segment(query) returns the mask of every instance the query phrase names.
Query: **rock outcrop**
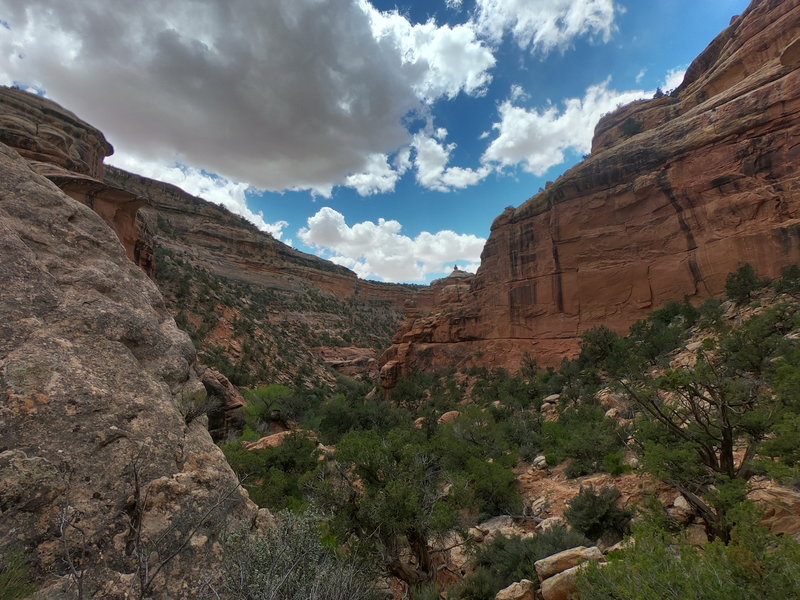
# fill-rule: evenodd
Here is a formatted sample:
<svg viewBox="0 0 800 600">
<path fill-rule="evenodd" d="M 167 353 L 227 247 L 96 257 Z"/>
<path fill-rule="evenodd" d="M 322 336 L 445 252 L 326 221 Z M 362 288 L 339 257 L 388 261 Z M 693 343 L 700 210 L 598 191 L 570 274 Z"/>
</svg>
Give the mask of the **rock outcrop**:
<svg viewBox="0 0 800 600">
<path fill-rule="evenodd" d="M 533 582 L 526 579 L 524 579 L 518 582 L 515 582 L 498 592 L 495 597 L 495 600 L 535 600 L 535 586 Z"/>
<path fill-rule="evenodd" d="M 534 566 L 539 580 L 543 581 L 557 574 L 590 560 L 594 560 L 599 561 L 603 560 L 603 556 L 597 547 L 587 547 L 580 546 L 574 548 L 568 549 L 537 561 Z"/>
<path fill-rule="evenodd" d="M 586 548 L 581 546 L 563 551 L 535 562 L 534 566 L 541 585 L 541 593 L 543 600 L 568 600 L 573 597 L 577 591 L 576 576 L 583 565 L 590 561 L 604 562 L 604 557 L 597 547 Z"/>
<path fill-rule="evenodd" d="M 0 529 L 0 563 L 12 553 L 22 551 L 28 557 L 40 599 L 75 597 L 116 598 L 198 598 L 205 585 L 217 576 L 221 531 L 238 523 L 250 524 L 258 514 L 205 428 L 203 416 L 190 421 L 189 410 L 205 398 L 205 389 L 192 368 L 196 353 L 188 336 L 177 328 L 155 284 L 127 258 L 117 238 L 96 213 L 63 193 L 5 144 L 0 144 L 0 309 Z M 69 153 L 73 164 L 91 164 L 94 156 Z"/>
<path fill-rule="evenodd" d="M 748 261 L 764 276 L 777 276 L 783 266 L 800 260 L 800 179 L 796 167 L 800 154 L 800 41 L 800 2 L 796 0 L 756 0 L 692 63 L 681 86 L 670 96 L 632 103 L 603 118 L 596 128 L 591 156 L 518 208 L 509 208 L 495 220 L 478 271 L 466 289 L 445 297 L 430 316 L 411 315 L 394 338 L 394 346 L 381 358 L 389 376 L 412 370 L 475 365 L 516 369 L 530 356 L 541 365 L 555 365 L 576 351 L 580 334 L 601 324 L 621 332 L 669 299 L 697 300 L 722 293 L 726 275 Z"/>
<path fill-rule="evenodd" d="M 26 159 L 35 171 L 51 180 L 68 195 L 95 210 L 115 232 L 122 243 L 129 258 L 150 272 L 149 253 L 141 242 L 136 223 L 138 209 L 146 203 L 142 198 L 103 182 L 105 174 L 104 158 L 114 151 L 101 132 L 82 121 L 72 113 L 52 101 L 15 89 L 0 87 L 0 142 L 13 148 Z"/>
</svg>

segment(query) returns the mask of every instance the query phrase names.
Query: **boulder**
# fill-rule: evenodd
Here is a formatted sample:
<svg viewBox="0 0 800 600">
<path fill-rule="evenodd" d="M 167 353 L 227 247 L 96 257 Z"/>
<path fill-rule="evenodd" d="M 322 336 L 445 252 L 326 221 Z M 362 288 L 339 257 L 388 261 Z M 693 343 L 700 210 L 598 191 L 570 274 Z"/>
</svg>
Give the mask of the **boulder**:
<svg viewBox="0 0 800 600">
<path fill-rule="evenodd" d="M 523 580 L 516 582 L 501 590 L 495 595 L 495 600 L 535 600 L 535 584 L 531 581 L 524 578 Z"/>
<path fill-rule="evenodd" d="M 690 524 L 687 528 L 687 535 L 688 543 L 694 546 L 701 546 L 708 543 L 708 535 L 705 526 L 696 522 L 695 524 Z"/>
<path fill-rule="evenodd" d="M 576 578 L 578 571 L 584 566 L 580 565 L 568 569 L 557 574 L 545 580 L 541 585 L 540 592 L 543 600 L 573 600 L 577 591 Z"/>
<path fill-rule="evenodd" d="M 765 483 L 757 487 L 749 496 L 756 501 L 763 510 L 763 522 L 775 535 L 787 535 L 798 536 L 800 532 L 800 491 L 772 483 Z"/>
<path fill-rule="evenodd" d="M 242 444 L 245 449 L 249 451 L 260 450 L 268 448 L 273 448 L 282 446 L 288 436 L 298 433 L 304 434 L 314 441 L 318 442 L 317 436 L 313 431 L 301 430 L 288 430 L 271 434 L 263 437 L 256 441 L 250 442 L 243 442 Z"/>
<path fill-rule="evenodd" d="M 552 516 L 554 517 L 549 517 L 541 521 L 536 527 L 537 531 L 546 531 L 554 527 L 561 526 L 565 526 L 566 522 L 564 518 L 557 516 Z"/>
<path fill-rule="evenodd" d="M 689 523 L 694 516 L 694 509 L 682 495 L 678 495 L 674 500 L 672 506 L 666 510 L 670 516 L 681 523 Z"/>
<path fill-rule="evenodd" d="M 437 420 L 437 424 L 441 425 L 449 423 L 453 421 L 461 415 L 460 411 L 454 410 L 443 413 Z"/>
<path fill-rule="evenodd" d="M 538 577 L 541 582 L 557 574 L 590 560 L 603 560 L 603 555 L 597 547 L 593 546 L 588 548 L 583 546 L 568 549 L 535 562 L 534 566 Z"/>
</svg>

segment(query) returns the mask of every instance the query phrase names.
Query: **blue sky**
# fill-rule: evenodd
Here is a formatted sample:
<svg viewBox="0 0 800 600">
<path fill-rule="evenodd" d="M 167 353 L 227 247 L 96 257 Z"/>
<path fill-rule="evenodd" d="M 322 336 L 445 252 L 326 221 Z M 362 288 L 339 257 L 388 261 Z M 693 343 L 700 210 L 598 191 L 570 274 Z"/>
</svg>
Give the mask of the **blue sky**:
<svg viewBox="0 0 800 600">
<path fill-rule="evenodd" d="M 749 4 L 744 0 L 445 0 L 404 1 L 368 0 L 172 0 L 167 5 L 157 0 L 0 0 L 0 81 L 43 92 L 104 132 L 117 150 L 110 163 L 175 184 L 244 215 L 283 241 L 351 268 L 367 279 L 425 282 L 447 273 L 454 263 L 474 270 L 492 220 L 508 205 L 517 206 L 580 159 L 587 150 L 596 120 L 615 106 L 678 84 L 683 69 Z"/>
</svg>

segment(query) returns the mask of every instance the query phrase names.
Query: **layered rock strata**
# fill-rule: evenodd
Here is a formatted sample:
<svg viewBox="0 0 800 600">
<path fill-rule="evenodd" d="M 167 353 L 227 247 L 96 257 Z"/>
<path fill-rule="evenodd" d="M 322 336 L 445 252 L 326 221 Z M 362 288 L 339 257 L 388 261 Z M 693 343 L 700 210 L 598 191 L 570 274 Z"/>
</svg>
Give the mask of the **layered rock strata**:
<svg viewBox="0 0 800 600">
<path fill-rule="evenodd" d="M 104 183 L 105 168 L 103 160 L 114 152 L 102 133 L 52 101 L 15 89 L 0 87 L 0 142 L 13 148 L 26 159 L 36 172 L 48 178 L 71 197 L 95 210 L 114 231 L 124 247 L 129 258 L 150 272 L 149 251 L 141 242 L 136 223 L 138 209 L 145 204 L 143 199 L 121 189 Z"/>
<path fill-rule="evenodd" d="M 96 213 L 63 193 L 48 179 L 37 174 L 15 151 L 0 143 L 0 315 L 0 562 L 15 552 L 27 557 L 37 589 L 35 598 L 176 598 L 199 597 L 218 576 L 220 534 L 229 527 L 252 524 L 258 513 L 205 429 L 205 418 L 191 412 L 204 401 L 206 391 L 192 368 L 196 353 L 188 336 L 177 328 L 155 284 L 127 258 L 117 238 Z"/>
<path fill-rule="evenodd" d="M 764 276 L 777 276 L 783 266 L 800 260 L 800 179 L 796 166 L 800 157 L 800 0 L 756 0 L 690 65 L 683 83 L 672 95 L 630 104 L 603 118 L 596 128 L 591 156 L 516 209 L 510 207 L 494 221 L 476 276 L 458 296 L 444 298 L 430 316 L 410 315 L 395 337 L 393 346 L 382 358 L 386 384 L 397 372 L 475 365 L 516 369 L 530 356 L 540 365 L 555 365 L 576 351 L 581 333 L 601 324 L 620 332 L 668 300 L 688 298 L 694 302 L 723 292 L 726 275 L 746 261 Z"/>
<path fill-rule="evenodd" d="M 400 323 L 404 306 L 410 303 L 430 311 L 433 295 L 427 287 L 360 280 L 352 271 L 321 258 L 295 250 L 222 207 L 190 195 L 176 187 L 107 166 L 105 182 L 146 200 L 147 204 L 139 210 L 138 227 L 144 245 L 156 253 L 155 277 L 174 313 L 192 334 L 204 360 L 212 360 L 221 353 L 230 363 L 253 374 L 246 381 L 249 386 L 261 383 L 313 384 L 333 380 L 330 367 L 350 376 L 378 373 L 379 350 L 388 346 L 392 335 Z M 193 281 L 189 287 L 177 285 L 188 278 Z"/>
</svg>

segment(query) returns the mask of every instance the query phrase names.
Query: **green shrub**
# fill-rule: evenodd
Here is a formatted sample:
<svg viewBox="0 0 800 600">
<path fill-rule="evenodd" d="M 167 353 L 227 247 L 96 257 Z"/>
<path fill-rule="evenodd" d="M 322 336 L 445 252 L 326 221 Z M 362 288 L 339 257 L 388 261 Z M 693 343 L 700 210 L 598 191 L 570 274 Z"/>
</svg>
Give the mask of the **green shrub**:
<svg viewBox="0 0 800 600">
<path fill-rule="evenodd" d="M 698 309 L 698 324 L 705 329 L 717 330 L 722 326 L 723 322 L 722 300 L 712 298 L 705 301 Z"/>
<path fill-rule="evenodd" d="M 635 135 L 641 132 L 643 128 L 642 123 L 632 117 L 630 117 L 620 126 L 620 130 L 624 137 L 629 137 Z"/>
<path fill-rule="evenodd" d="M 471 500 L 470 504 L 472 509 L 478 511 L 482 520 L 502 514 L 516 514 L 522 509 L 522 501 L 518 491 L 516 477 L 512 469 L 498 462 L 490 462 L 482 458 L 474 457 L 469 460 L 465 466 L 461 476 L 468 480 L 469 484 Z"/>
<path fill-rule="evenodd" d="M 412 589 L 409 596 L 409 600 L 440 600 L 440 592 L 435 582 L 430 584 L 416 587 Z"/>
<path fill-rule="evenodd" d="M 478 567 L 469 577 L 459 584 L 455 586 L 450 590 L 449 597 L 459 600 L 494 600 L 497 592 L 504 588 L 499 578 L 495 577 L 490 570 L 484 567 Z"/>
<path fill-rule="evenodd" d="M 531 461 L 542 452 L 543 445 L 541 435 L 542 421 L 541 413 L 536 412 L 524 412 L 515 414 L 513 418 L 506 421 L 503 426 L 503 437 L 518 453 L 523 460 L 527 461 Z"/>
<path fill-rule="evenodd" d="M 656 319 L 649 319 L 644 321 L 638 321 L 631 326 L 629 339 L 637 356 L 652 365 L 658 364 L 660 360 L 680 346 L 687 335 L 689 329 L 681 323 L 669 323 Z M 634 363 L 636 370 L 644 369 L 644 365 Z"/>
<path fill-rule="evenodd" d="M 593 328 L 582 334 L 581 341 L 581 349 L 579 360 L 582 367 L 599 368 L 604 368 L 609 359 L 622 350 L 621 345 L 625 343 L 622 338 L 613 331 L 606 327 L 601 325 Z"/>
<path fill-rule="evenodd" d="M 743 372 L 751 372 L 755 374 L 761 374 L 774 368 L 776 358 L 788 355 L 792 349 L 792 344 L 784 337 L 800 325 L 800 312 L 796 305 L 784 304 L 777 304 L 752 317 L 720 339 L 719 348 L 724 361 L 723 365 L 731 376 Z"/>
<path fill-rule="evenodd" d="M 265 426 L 272 421 L 280 418 L 282 403 L 293 394 L 292 389 L 284 385 L 273 384 L 261 387 L 245 392 L 245 399 L 247 403 L 243 410 L 246 424 L 254 430 L 266 432 Z"/>
<path fill-rule="evenodd" d="M 699 311 L 689 301 L 687 297 L 682 301 L 672 300 L 668 301 L 660 308 L 654 311 L 648 316 L 648 320 L 654 322 L 658 321 L 666 325 L 675 324 L 680 324 L 686 327 L 691 327 L 697 322 L 699 315 Z"/>
<path fill-rule="evenodd" d="M 36 586 L 32 581 L 30 573 L 30 566 L 24 550 L 18 549 L 6 555 L 0 570 L 0 597 L 4 600 L 13 600 L 26 598 L 36 591 Z"/>
<path fill-rule="evenodd" d="M 581 488 L 580 493 L 570 501 L 564 515 L 570 525 L 576 530 L 592 540 L 596 540 L 601 538 L 620 539 L 627 531 L 632 515 L 629 511 L 620 508 L 616 505 L 621 493 L 614 487 L 606 487 L 596 490 L 592 487 Z"/>
<path fill-rule="evenodd" d="M 503 368 L 486 371 L 483 376 L 478 378 L 473 389 L 473 398 L 476 403 L 487 406 L 497 402 L 508 408 L 521 409 L 529 408 L 534 402 L 538 394 L 536 385 L 524 381 L 520 378 L 509 375 Z"/>
<path fill-rule="evenodd" d="M 788 294 L 795 298 L 800 297 L 800 265 L 795 264 L 785 267 L 782 271 L 781 277 L 773 282 L 773 286 L 776 292 Z"/>
<path fill-rule="evenodd" d="M 639 528 L 635 531 L 635 541 L 631 547 L 618 553 L 603 568 L 593 563 L 579 575 L 578 582 L 581 598 L 596 600 L 651 600 L 656 598 L 704 600 L 774 600 L 797 599 L 800 576 L 800 545 L 790 537 L 778 538 L 758 531 L 758 527 L 749 526 L 751 533 L 734 535 L 733 541 L 727 546 L 718 541 L 705 545 L 701 550 L 682 542 L 676 549 L 672 539 L 659 530 Z"/>
<path fill-rule="evenodd" d="M 245 449 L 239 440 L 226 445 L 222 448 L 227 461 L 240 478 L 244 478 L 243 486 L 247 489 L 252 500 L 260 506 L 276 510 L 287 508 L 298 508 L 304 505 L 303 483 L 316 472 L 319 465 L 316 443 L 301 432 L 286 437 L 281 445 L 277 447 L 250 451 Z"/>
<path fill-rule="evenodd" d="M 579 533 L 559 525 L 542 532 L 531 538 L 508 537 L 501 535 L 496 536 L 479 550 L 475 558 L 476 572 L 455 589 L 450 596 L 463 600 L 493 600 L 497 592 L 514 582 L 523 579 L 537 581 L 534 565 L 536 561 L 566 549 L 588 544 L 588 540 Z"/>
<path fill-rule="evenodd" d="M 625 473 L 632 471 L 632 467 L 623 463 L 623 457 L 621 452 L 614 452 L 606 455 L 603 460 L 605 471 L 616 477 Z"/>
<path fill-rule="evenodd" d="M 569 458 L 572 460 L 566 471 L 567 477 L 577 477 L 606 470 L 605 457 L 622 449 L 624 436 L 613 419 L 605 417 L 605 410 L 600 406 L 583 404 L 576 407 L 563 410 L 558 421 L 542 423 L 542 439 L 548 464 L 558 464 Z"/>
<path fill-rule="evenodd" d="M 224 578 L 223 590 L 226 598 L 233 600 L 378 600 L 382 597 L 367 578 L 361 565 L 340 557 L 321 542 L 315 522 L 311 517 L 283 513 L 274 527 L 269 528 L 259 536 L 244 530 L 233 533 L 225 540 L 223 556 Z"/>
<path fill-rule="evenodd" d="M 364 401 L 363 397 L 350 399 L 341 393 L 323 403 L 319 409 L 319 433 L 321 441 L 326 444 L 335 444 L 347 433 L 353 431 L 375 431 L 386 432 L 396 427 L 405 426 L 410 426 L 411 420 L 408 413 L 404 410 L 397 407 L 392 403 L 379 400 Z"/>
<path fill-rule="evenodd" d="M 752 293 L 766 285 L 766 281 L 758 277 L 756 272 L 752 265 L 748 263 L 744 263 L 735 271 L 727 275 L 725 289 L 727 297 L 739 305 L 744 304 L 750 301 Z"/>
</svg>

